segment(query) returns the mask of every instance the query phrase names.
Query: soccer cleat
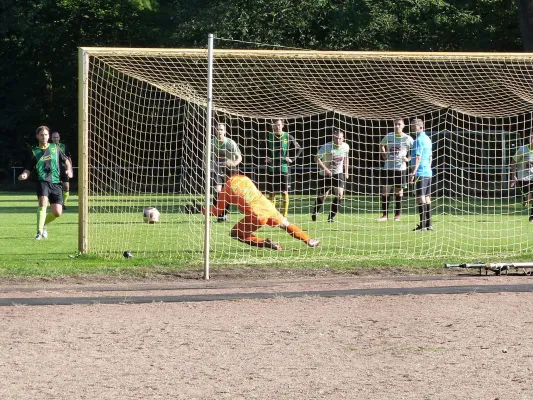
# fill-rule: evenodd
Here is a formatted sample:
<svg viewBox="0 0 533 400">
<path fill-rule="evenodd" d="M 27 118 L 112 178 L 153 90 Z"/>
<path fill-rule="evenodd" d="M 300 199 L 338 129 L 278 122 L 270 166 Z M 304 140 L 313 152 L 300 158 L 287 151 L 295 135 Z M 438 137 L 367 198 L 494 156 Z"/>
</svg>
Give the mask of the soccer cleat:
<svg viewBox="0 0 533 400">
<path fill-rule="evenodd" d="M 216 222 L 220 223 L 228 221 L 227 220 L 227 216 L 225 215 L 223 216 L 218 217 Z"/>
<path fill-rule="evenodd" d="M 43 238 L 41 233 L 37 233 L 34 239 L 37 240 L 42 240 L 42 238 Z"/>
<path fill-rule="evenodd" d="M 430 225 L 426 227 L 426 230 L 429 231 L 433 231 L 434 229 L 432 225 Z"/>
<path fill-rule="evenodd" d="M 65 211 L 67 210 L 67 207 L 64 203 L 62 206 L 62 210 Z"/>
<path fill-rule="evenodd" d="M 334 223 L 337 221 L 332 218 L 328 218 L 327 222 L 330 223 Z"/>
<path fill-rule="evenodd" d="M 394 217 L 394 221 L 397 222 L 399 222 L 401 219 L 399 215 L 395 215 Z"/>
<path fill-rule="evenodd" d="M 533 215 L 529 217 L 529 222 L 532 223 L 533 223 Z"/>
<path fill-rule="evenodd" d="M 315 213 L 314 212 L 311 216 L 312 221 L 315 222 L 316 222 L 317 218 L 317 214 Z"/>
<path fill-rule="evenodd" d="M 272 240 L 268 238 L 264 240 L 263 245 L 264 248 L 267 248 L 279 251 L 283 250 L 282 249 L 281 245 L 278 244 L 272 241 Z"/>
<path fill-rule="evenodd" d="M 385 215 L 381 216 L 381 217 L 377 219 L 377 222 L 386 222 L 388 219 L 389 218 Z"/>
<path fill-rule="evenodd" d="M 316 239 L 310 239 L 307 243 L 308 246 L 312 248 L 315 248 L 319 246 L 320 245 L 320 241 Z"/>
<path fill-rule="evenodd" d="M 46 239 L 47 237 L 48 239 L 48 234 L 46 228 L 46 226 L 44 226 L 41 234 L 42 238 Z"/>
<path fill-rule="evenodd" d="M 417 225 L 415 229 L 412 230 L 416 232 L 421 231 L 426 231 L 427 229 L 427 228 L 420 226 L 422 225 Z"/>
</svg>

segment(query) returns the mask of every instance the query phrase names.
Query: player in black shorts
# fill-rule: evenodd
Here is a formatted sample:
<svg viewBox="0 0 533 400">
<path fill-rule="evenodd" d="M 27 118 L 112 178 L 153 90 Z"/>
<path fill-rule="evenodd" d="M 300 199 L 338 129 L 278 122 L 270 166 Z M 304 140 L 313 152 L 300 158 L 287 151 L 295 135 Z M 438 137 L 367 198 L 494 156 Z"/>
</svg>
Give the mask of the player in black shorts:
<svg viewBox="0 0 533 400">
<path fill-rule="evenodd" d="M 26 180 L 29 176 L 31 171 L 35 169 L 37 176 L 37 184 L 36 189 L 39 205 L 37 215 L 37 233 L 34 239 L 39 240 L 49 237 L 45 226 L 52 222 L 57 218 L 61 216 L 63 208 L 62 190 L 60 178 L 60 164 L 65 162 L 66 172 L 70 179 L 72 176 L 72 167 L 69 159 L 63 152 L 60 147 L 53 143 L 48 143 L 50 132 L 49 128 L 45 126 L 39 126 L 36 131 L 36 137 L 39 141 L 39 145 L 31 149 L 31 157 L 24 170 L 18 177 L 19 180 Z M 50 204 L 51 212 L 46 214 L 47 205 Z"/>
</svg>

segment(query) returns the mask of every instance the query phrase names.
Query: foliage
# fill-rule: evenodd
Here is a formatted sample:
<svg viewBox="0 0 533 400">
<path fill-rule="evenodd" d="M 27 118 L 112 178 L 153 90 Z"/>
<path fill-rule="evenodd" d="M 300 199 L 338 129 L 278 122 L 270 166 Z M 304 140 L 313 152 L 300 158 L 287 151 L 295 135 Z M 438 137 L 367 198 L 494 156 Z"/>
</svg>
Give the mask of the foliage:
<svg viewBox="0 0 533 400">
<path fill-rule="evenodd" d="M 27 147 L 35 141 L 33 133 L 37 126 L 46 124 L 59 131 L 75 153 L 77 140 L 77 47 L 82 46 L 171 47 L 205 47 L 207 33 L 214 33 L 219 37 L 236 40 L 242 43 L 217 41 L 217 46 L 254 47 L 242 42 L 259 42 L 273 45 L 311 49 L 364 50 L 477 51 L 520 51 L 521 45 L 517 6 L 504 0 L 384 0 L 377 2 L 370 0 L 186 0 L 40 0 L 0 0 L 0 51 L 3 56 L 0 65 L 0 181 L 5 180 L 11 166 L 22 165 Z"/>
</svg>

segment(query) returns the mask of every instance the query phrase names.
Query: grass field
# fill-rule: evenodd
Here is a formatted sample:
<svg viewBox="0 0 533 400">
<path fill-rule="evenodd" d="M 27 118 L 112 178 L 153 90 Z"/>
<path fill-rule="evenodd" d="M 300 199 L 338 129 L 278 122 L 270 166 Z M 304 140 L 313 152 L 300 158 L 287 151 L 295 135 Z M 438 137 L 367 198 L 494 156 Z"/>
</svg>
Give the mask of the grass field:
<svg viewBox="0 0 533 400">
<path fill-rule="evenodd" d="M 213 269 L 254 267 L 289 268 L 326 268 L 342 270 L 371 267 L 441 268 L 445 262 L 506 261 L 529 260 L 533 245 L 533 229 L 527 218 L 527 211 L 513 199 L 507 201 L 491 200 L 472 202 L 438 199 L 433 202 L 435 232 L 411 232 L 418 222 L 413 198 L 405 200 L 406 209 L 400 222 L 376 223 L 379 213 L 379 201 L 375 196 L 347 198 L 337 223 L 326 223 L 326 214 L 321 214 L 317 223 L 310 221 L 309 212 L 314 199 L 307 196 L 293 196 L 289 218 L 322 242 L 319 249 L 310 249 L 278 228 L 263 228 L 257 233 L 263 237 L 270 237 L 284 246 L 284 251 L 278 252 L 249 247 L 229 238 L 229 230 L 242 216 L 234 210 L 231 214 L 229 222 L 221 224 L 213 223 L 211 233 L 211 257 Z M 185 206 L 195 200 L 189 197 L 151 196 L 145 198 L 130 196 L 106 196 L 91 200 L 89 235 L 89 254 L 78 256 L 77 251 L 78 219 L 75 196 L 71 196 L 70 206 L 63 216 L 48 227 L 49 239 L 41 241 L 34 241 L 36 218 L 36 197 L 32 194 L 0 193 L 0 276 L 48 276 L 90 274 L 144 275 L 153 273 L 174 274 L 193 269 L 202 272 L 204 224 L 202 215 L 184 213 Z M 155 226 L 142 223 L 141 212 L 144 205 L 156 205 L 162 213 L 162 221 Z M 123 259 L 122 254 L 127 249 L 136 256 L 132 259 Z"/>
</svg>

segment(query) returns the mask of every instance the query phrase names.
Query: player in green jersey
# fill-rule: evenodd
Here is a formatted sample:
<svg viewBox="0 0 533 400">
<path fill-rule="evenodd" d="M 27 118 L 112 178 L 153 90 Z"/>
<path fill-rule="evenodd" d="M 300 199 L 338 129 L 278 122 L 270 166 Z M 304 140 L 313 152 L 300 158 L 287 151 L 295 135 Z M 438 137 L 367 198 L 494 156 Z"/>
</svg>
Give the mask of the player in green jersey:
<svg viewBox="0 0 533 400">
<path fill-rule="evenodd" d="M 61 216 L 62 212 L 62 191 L 60 177 L 60 164 L 64 161 L 67 176 L 72 179 L 72 167 L 68 158 L 63 152 L 60 147 L 53 143 L 48 143 L 50 132 L 49 128 L 45 126 L 39 126 L 36 131 L 36 137 L 39 143 L 36 147 L 32 148 L 31 155 L 31 159 L 27 164 L 24 170 L 18 177 L 19 180 L 26 180 L 29 176 L 31 171 L 35 169 L 37 176 L 37 186 L 36 188 L 38 200 L 37 225 L 37 233 L 34 239 L 39 240 L 49 237 L 45 226 Z M 51 212 L 46 214 L 47 205 L 50 204 Z"/>
<path fill-rule="evenodd" d="M 60 170 L 60 177 L 62 186 L 63 204 L 63 210 L 67 210 L 67 204 L 69 196 L 69 188 L 70 184 L 69 183 L 70 179 L 66 173 L 65 163 L 61 163 Z M 51 136 L 52 142 L 60 147 L 63 152 L 68 158 L 72 167 L 72 161 L 71 154 L 69 148 L 66 144 L 60 142 L 60 136 L 58 132 L 53 132 Z"/>
<path fill-rule="evenodd" d="M 282 119 L 276 119 L 272 126 L 273 132 L 268 134 L 267 145 L 267 153 L 265 160 L 268 167 L 267 182 L 267 190 L 268 198 L 275 206 L 277 193 L 281 193 L 283 197 L 282 200 L 282 208 L 281 212 L 284 217 L 288 215 L 289 201 L 289 193 L 290 181 L 289 177 L 290 167 L 301 153 L 302 149 L 300 145 L 293 136 L 283 131 L 284 123 Z"/>
</svg>

